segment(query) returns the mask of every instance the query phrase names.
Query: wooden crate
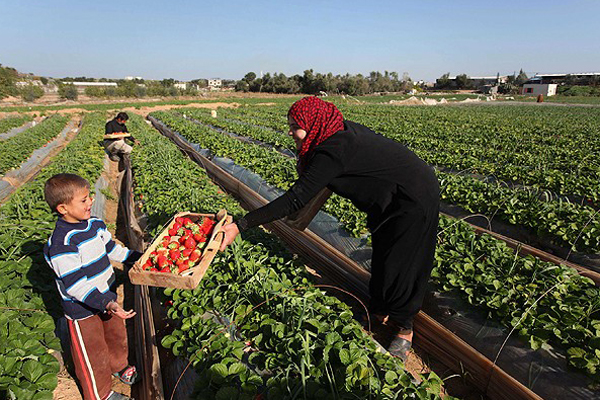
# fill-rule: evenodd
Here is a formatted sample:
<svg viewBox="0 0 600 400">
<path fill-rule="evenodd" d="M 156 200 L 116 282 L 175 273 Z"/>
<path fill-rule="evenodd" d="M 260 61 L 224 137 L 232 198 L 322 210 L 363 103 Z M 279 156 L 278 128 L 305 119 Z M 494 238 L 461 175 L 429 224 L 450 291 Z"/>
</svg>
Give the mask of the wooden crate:
<svg viewBox="0 0 600 400">
<path fill-rule="evenodd" d="M 225 224 L 232 222 L 232 217 L 227 215 L 225 209 L 216 214 L 202 214 L 186 212 L 178 213 L 169 224 L 145 251 L 143 255 L 134 265 L 129 272 L 130 281 L 134 284 L 139 285 L 145 285 L 159 287 L 167 287 L 181 289 L 194 289 L 202 279 L 220 247 L 224 237 L 224 233 L 220 228 Z M 194 222 L 203 217 L 209 217 L 217 220 L 210 238 L 202 253 L 202 257 L 197 265 L 183 272 L 185 275 L 147 271 L 142 268 L 148 259 L 150 255 L 168 234 L 168 230 L 171 229 L 177 217 L 188 217 Z"/>
</svg>

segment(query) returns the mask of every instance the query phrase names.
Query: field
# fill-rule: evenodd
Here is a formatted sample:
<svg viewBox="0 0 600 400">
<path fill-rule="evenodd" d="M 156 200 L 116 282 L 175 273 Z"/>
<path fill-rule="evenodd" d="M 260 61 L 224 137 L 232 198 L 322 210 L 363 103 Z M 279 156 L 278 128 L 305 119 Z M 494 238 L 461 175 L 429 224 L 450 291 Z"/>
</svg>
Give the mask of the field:
<svg viewBox="0 0 600 400">
<path fill-rule="evenodd" d="M 385 104 L 398 97 L 375 96 L 356 99 L 331 97 L 346 117 L 407 146 L 435 169 L 442 189 L 437 252 L 431 283 L 433 292 L 448 294 L 488 320 L 530 354 L 550 352 L 563 361 L 565 370 L 581 383 L 582 398 L 592 398 L 600 383 L 600 291 L 594 278 L 600 270 L 600 108 L 527 104 L 493 105 L 402 106 Z M 237 218 L 245 213 L 237 198 L 221 190 L 202 167 L 180 151 L 173 142 L 141 118 L 146 114 L 199 149 L 211 160 L 227 159 L 260 177 L 272 188 L 287 190 L 296 178 L 294 143 L 287 134 L 286 112 L 296 97 L 218 99 L 231 107 L 218 107 L 216 119 L 211 113 L 212 100 L 201 100 L 201 109 L 188 102 L 79 105 L 1 141 L 0 175 L 21 168 L 35 150 L 53 142 L 74 114 L 83 116 L 82 128 L 34 177 L 0 202 L 0 398 L 52 399 L 61 365 L 54 356 L 62 352 L 56 329 L 61 314 L 56 289 L 40 251 L 53 228 L 54 218 L 42 199 L 43 181 L 58 171 L 78 173 L 94 184 L 106 168 L 105 154 L 100 144 L 103 125 L 112 110 L 130 107 L 144 115 L 133 115 L 127 126 L 139 142 L 132 155 L 133 194 L 139 219 L 144 221 L 146 242 L 153 238 L 174 213 L 181 211 L 212 212 L 224 207 Z M 302 254 L 295 254 L 282 237 L 255 228 L 218 256 L 197 290 L 153 290 L 152 299 L 162 311 L 161 351 L 181 360 L 196 372 L 194 398 L 394 398 L 398 395 L 423 399 L 458 396 L 446 370 L 431 366 L 419 376 L 410 365 L 382 353 L 357 320 L 356 303 L 323 288 L 310 271 L 316 267 Z M 365 218 L 348 200 L 335 195 L 322 207 L 363 250 L 371 246 Z M 12 114 L 0 120 L 0 134 L 31 122 L 31 112 L 48 115 L 61 110 L 60 106 L 2 109 Z M 543 385 L 561 387 L 541 374 L 538 382 L 523 382 L 517 372 L 501 367 L 535 392 L 550 393 Z M 472 223 L 471 215 L 484 215 L 489 232 L 482 234 Z M 515 249 L 493 231 L 498 231 L 520 243 Z M 531 244 L 539 253 L 521 254 L 522 245 Z M 123 230 L 128 221 L 119 220 L 113 230 Z M 426 360 L 426 346 L 418 352 Z"/>
</svg>

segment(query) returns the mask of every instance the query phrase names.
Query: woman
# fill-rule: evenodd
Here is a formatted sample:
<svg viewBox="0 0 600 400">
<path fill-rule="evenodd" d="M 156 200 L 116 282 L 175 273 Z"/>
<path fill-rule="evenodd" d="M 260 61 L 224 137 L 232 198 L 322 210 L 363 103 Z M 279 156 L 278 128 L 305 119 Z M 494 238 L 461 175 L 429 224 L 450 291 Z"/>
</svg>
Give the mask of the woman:
<svg viewBox="0 0 600 400">
<path fill-rule="evenodd" d="M 351 200 L 358 209 L 367 213 L 367 225 L 372 234 L 373 248 L 370 287 L 370 310 L 376 321 L 394 330 L 394 337 L 388 349 L 391 353 L 404 359 L 412 344 L 413 317 L 419 312 L 433 264 L 437 230 L 439 201 L 439 185 L 433 170 L 402 144 L 375 133 L 362 125 L 344 119 L 334 104 L 323 101 L 316 97 L 306 97 L 293 104 L 288 113 L 289 131 L 297 146 L 299 178 L 285 194 L 266 205 L 249 213 L 234 223 L 224 226 L 225 236 L 222 249 L 231 243 L 239 233 L 256 226 L 265 224 L 292 214 L 300 209 L 325 187 Z"/>
</svg>

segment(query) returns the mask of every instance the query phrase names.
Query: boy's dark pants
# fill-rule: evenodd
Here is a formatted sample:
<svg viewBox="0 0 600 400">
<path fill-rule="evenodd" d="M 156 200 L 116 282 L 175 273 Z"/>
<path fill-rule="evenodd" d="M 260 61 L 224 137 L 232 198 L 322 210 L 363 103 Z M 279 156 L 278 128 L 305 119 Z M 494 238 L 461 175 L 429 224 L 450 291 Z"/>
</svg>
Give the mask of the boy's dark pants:
<svg viewBox="0 0 600 400">
<path fill-rule="evenodd" d="M 79 320 L 72 320 L 67 318 L 71 343 L 71 350 L 76 374 L 82 388 L 84 400 L 103 400 L 111 393 L 112 373 L 122 371 L 128 364 L 128 352 L 127 335 L 124 320 L 104 313 Z"/>
</svg>

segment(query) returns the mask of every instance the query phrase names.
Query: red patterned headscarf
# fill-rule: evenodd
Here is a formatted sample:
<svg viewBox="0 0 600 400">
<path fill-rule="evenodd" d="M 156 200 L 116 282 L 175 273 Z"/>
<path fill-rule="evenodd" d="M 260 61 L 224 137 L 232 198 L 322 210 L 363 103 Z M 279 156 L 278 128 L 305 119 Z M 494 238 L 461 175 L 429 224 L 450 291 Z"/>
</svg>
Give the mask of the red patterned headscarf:
<svg viewBox="0 0 600 400">
<path fill-rule="evenodd" d="M 298 153 L 298 167 L 299 171 L 303 170 L 307 157 L 314 148 L 335 133 L 344 129 L 343 118 L 342 114 L 333 103 L 323 101 L 317 97 L 316 96 L 306 97 L 294 103 L 288 112 L 288 116 L 293 118 L 294 120 L 307 134 Z"/>
</svg>

